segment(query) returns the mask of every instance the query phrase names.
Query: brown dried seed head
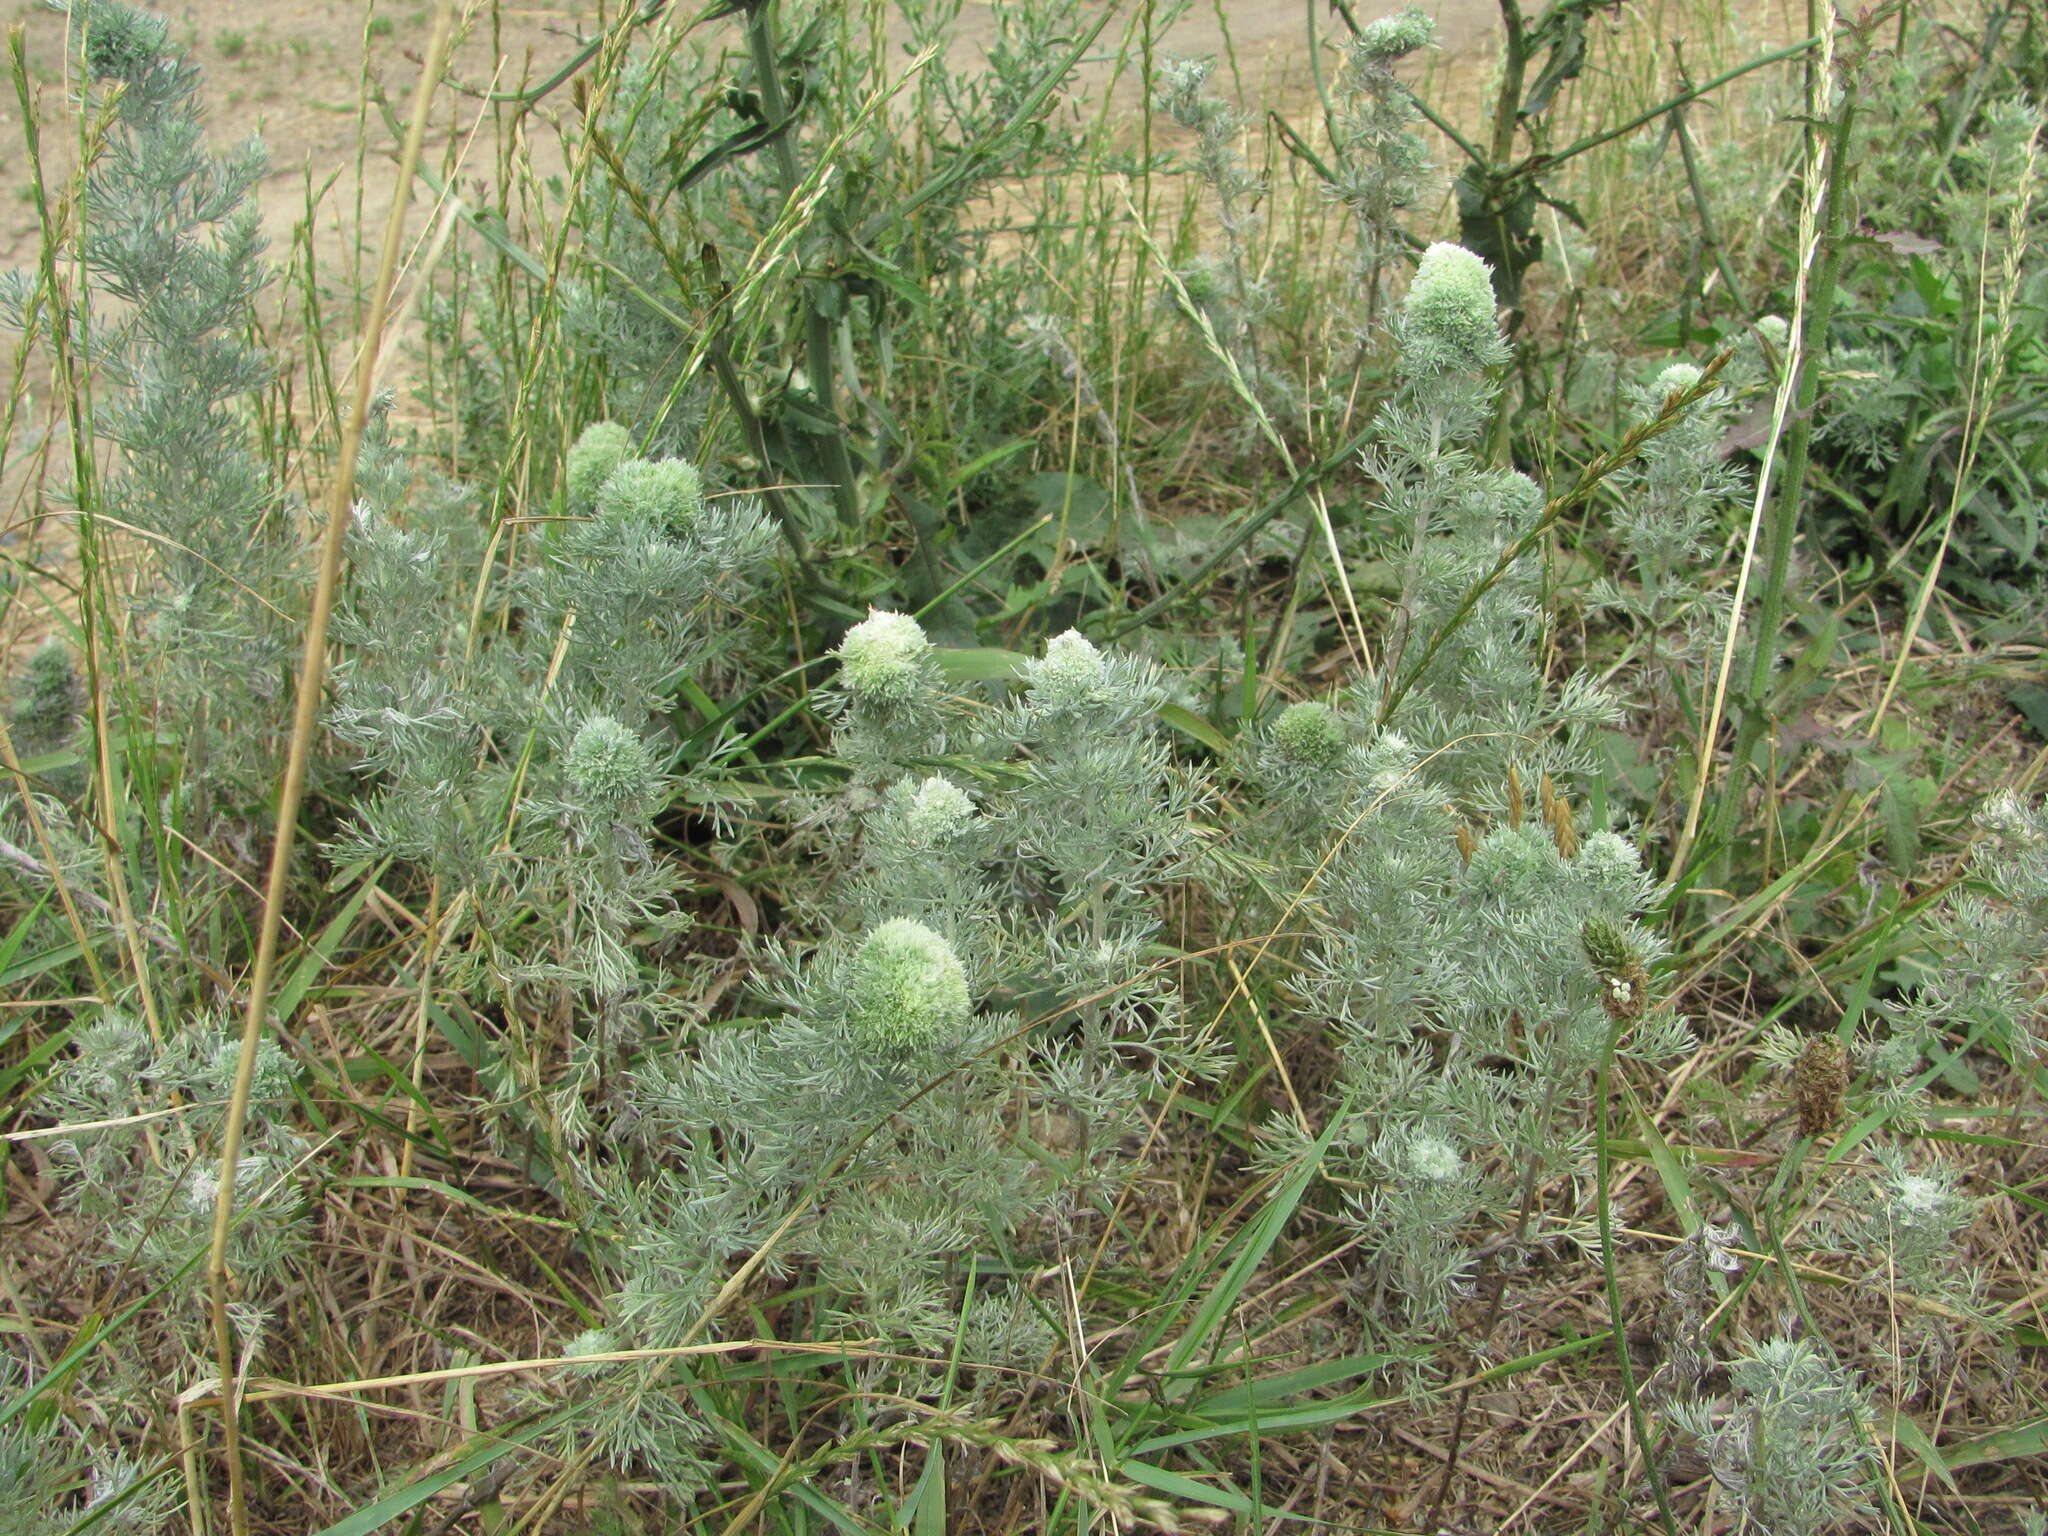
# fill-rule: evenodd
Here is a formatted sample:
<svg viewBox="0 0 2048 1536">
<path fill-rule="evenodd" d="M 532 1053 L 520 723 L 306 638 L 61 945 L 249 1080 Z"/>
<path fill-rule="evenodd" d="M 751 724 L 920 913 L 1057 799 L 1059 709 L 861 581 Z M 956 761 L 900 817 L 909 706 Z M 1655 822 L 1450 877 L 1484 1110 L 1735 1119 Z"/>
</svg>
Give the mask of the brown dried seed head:
<svg viewBox="0 0 2048 1536">
<path fill-rule="evenodd" d="M 1561 795 L 1551 797 L 1546 808 L 1546 817 L 1556 846 L 1561 856 L 1568 860 L 1575 858 L 1580 846 L 1572 811 L 1567 799 Z"/>
<path fill-rule="evenodd" d="M 1521 827 L 1524 817 L 1523 787 L 1518 770 L 1512 762 L 1508 769 L 1508 785 L 1507 812 L 1510 826 L 1516 828 Z"/>
<path fill-rule="evenodd" d="M 1469 824 L 1461 821 L 1456 830 L 1456 840 L 1462 862 L 1468 866 L 1477 848 L 1477 840 Z"/>
<path fill-rule="evenodd" d="M 1833 1035 L 1816 1035 L 1808 1040 L 1794 1067 L 1794 1097 L 1798 1113 L 1800 1135 L 1816 1138 L 1834 1127 L 1841 1117 L 1843 1096 L 1848 1083 L 1847 1058 L 1839 1041 Z"/>
</svg>

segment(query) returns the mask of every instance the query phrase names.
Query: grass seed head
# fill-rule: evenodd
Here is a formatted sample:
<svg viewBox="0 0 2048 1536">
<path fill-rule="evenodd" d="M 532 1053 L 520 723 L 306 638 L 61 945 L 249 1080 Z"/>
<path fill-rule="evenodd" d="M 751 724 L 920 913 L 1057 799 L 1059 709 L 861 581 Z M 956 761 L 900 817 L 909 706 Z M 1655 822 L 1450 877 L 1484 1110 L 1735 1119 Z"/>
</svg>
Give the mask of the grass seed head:
<svg viewBox="0 0 2048 1536">
<path fill-rule="evenodd" d="M 1833 1035 L 1817 1035 L 1808 1040 L 1796 1063 L 1794 1071 L 1794 1095 L 1798 1113 L 1800 1134 L 1805 1137 L 1818 1137 L 1833 1128 L 1840 1121 L 1844 1093 L 1848 1082 L 1847 1057 L 1840 1042 Z"/>
</svg>

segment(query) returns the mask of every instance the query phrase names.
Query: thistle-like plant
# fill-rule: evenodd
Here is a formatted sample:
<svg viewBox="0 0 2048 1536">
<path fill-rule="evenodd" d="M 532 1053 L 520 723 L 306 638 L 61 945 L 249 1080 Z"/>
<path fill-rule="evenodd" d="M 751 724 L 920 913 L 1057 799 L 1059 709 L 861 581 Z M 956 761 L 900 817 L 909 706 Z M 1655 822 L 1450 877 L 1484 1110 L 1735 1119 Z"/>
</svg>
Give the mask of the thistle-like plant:
<svg viewBox="0 0 2048 1536">
<path fill-rule="evenodd" d="M 1414 7 L 1367 23 L 1345 46 L 1345 66 L 1337 78 L 1331 143 L 1337 167 L 1327 191 L 1350 212 L 1355 228 L 1354 274 L 1365 287 L 1367 326 L 1378 322 L 1386 277 L 1406 248 L 1401 218 L 1420 197 L 1429 168 L 1428 148 L 1412 126 L 1420 117 L 1413 99 L 1394 71 L 1396 63 L 1435 42 L 1435 24 L 1422 10 Z"/>
<path fill-rule="evenodd" d="M 684 677 L 717 687 L 743 616 L 739 607 L 774 548 L 774 535 L 749 498 L 709 498 L 693 464 L 633 457 L 613 423 L 587 428 L 565 463 L 567 521 L 542 538 L 520 540 L 516 562 L 479 572 L 484 538 L 465 490 L 414 464 L 393 442 L 382 411 L 366 435 L 352 543 L 351 587 L 335 624 L 343 649 L 330 724 L 357 751 L 368 789 L 332 853 L 350 867 L 387 857 L 415 864 L 444 903 L 457 899 L 492 942 L 448 958 L 451 974 L 502 994 L 532 987 L 575 1023 L 569 1070 L 543 1088 L 537 1057 L 512 1038 L 493 1078 L 499 1110 L 547 1103 L 549 1144 L 560 1150 L 586 1133 L 587 1090 L 669 1011 L 641 958 L 644 947 L 684 926 L 672 896 L 676 876 L 653 851 L 653 819 L 690 774 L 672 774 L 664 717 Z"/>
<path fill-rule="evenodd" d="M 1263 184 L 1246 166 L 1237 142 L 1246 124 L 1240 111 L 1207 90 L 1211 64 L 1198 59 L 1171 59 L 1161 67 L 1154 104 L 1179 125 L 1196 133 L 1196 171 L 1218 199 L 1219 219 L 1229 257 L 1233 324 L 1241 324 L 1250 318 L 1248 303 L 1252 295 L 1247 244 L 1259 223 L 1254 206 Z M 1237 339 L 1235 331 L 1225 334 L 1226 340 Z"/>
<path fill-rule="evenodd" d="M 1815 1536 L 1848 1528 L 1872 1512 L 1881 1466 L 1870 1436 L 1871 1404 L 1855 1377 L 1810 1340 L 1774 1339 L 1750 1347 L 1726 1365 L 1733 1394 L 1725 1408 L 1697 1400 L 1671 1409 L 1673 1422 L 1696 1440 L 1718 1481 L 1745 1517 L 1767 1536 Z"/>
<path fill-rule="evenodd" d="M 176 1500 L 176 1487 L 147 1464 L 118 1449 L 81 1445 L 62 1419 L 25 1427 L 20 1420 L 0 1429 L 0 1528 L 15 1536 L 65 1536 L 84 1527 L 114 1536 L 151 1536 L 167 1528 Z M 20 1388 L 11 1371 L 0 1365 L 0 1391 Z"/>
<path fill-rule="evenodd" d="M 1207 91 L 1210 65 L 1203 60 L 1175 59 L 1162 65 L 1154 95 L 1155 105 L 1179 125 L 1195 132 L 1195 170 L 1216 200 L 1223 255 L 1200 258 L 1176 272 L 1176 301 L 1191 306 L 1259 404 L 1283 416 L 1297 415 L 1302 404 L 1292 379 L 1262 362 L 1258 331 L 1273 307 L 1271 293 L 1258 276 L 1251 246 L 1262 220 L 1256 206 L 1264 185 L 1247 167 L 1238 143 L 1247 123 L 1236 107 Z"/>
<path fill-rule="evenodd" d="M 1963 1195 L 1953 1175 L 1937 1161 L 1916 1165 L 1898 1148 L 1874 1147 L 1877 1171 L 1859 1178 L 1844 1195 L 1842 1216 L 1830 1229 L 1830 1244 L 1851 1253 L 1872 1286 L 1899 1291 L 1940 1308 L 1900 1308 L 1897 1322 L 1880 1336 L 1877 1348 L 1888 1362 L 1900 1396 L 1911 1396 L 1927 1382 L 1941 1378 L 1957 1356 L 1959 1319 L 1980 1315 L 1985 1276 L 1968 1262 L 1964 1237 L 1985 1202 Z"/>
<path fill-rule="evenodd" d="M 259 448 L 246 404 L 271 378 L 270 361 L 248 340 L 257 300 L 271 280 L 252 191 L 266 168 L 262 146 L 253 139 L 222 155 L 204 145 L 198 70 L 171 40 L 166 20 L 109 0 L 79 0 L 71 9 L 86 76 L 102 91 L 83 105 L 104 113 L 108 129 L 86 176 L 81 258 L 91 285 L 74 310 L 54 317 L 103 384 L 95 393 L 90 426 L 121 453 L 96 482 L 74 485 L 83 513 L 132 528 L 148 541 L 152 575 L 135 592 L 136 654 L 151 663 L 153 705 L 162 724 L 180 737 L 192 774 L 230 789 L 236 812 L 272 775 L 301 540 L 289 500 Z M 18 273 L 5 286 L 4 309 L 17 325 L 28 324 L 34 281 Z"/>
<path fill-rule="evenodd" d="M 1379 512 L 1402 576 L 1401 596 L 1378 685 L 1381 724 L 1400 730 L 1464 796 L 1494 815 L 1505 813 L 1506 769 L 1513 764 L 1528 784 L 1583 766 L 1579 743 L 1586 728 L 1615 719 L 1616 705 L 1581 674 L 1554 690 L 1546 685 L 1536 655 L 1543 624 L 1539 573 L 1526 561 L 1496 573 L 1502 551 L 1543 514 L 1545 493 L 1523 474 L 1482 465 L 1476 453 L 1498 395 L 1489 371 L 1508 359 L 1486 264 L 1458 246 L 1439 243 L 1426 252 L 1391 327 L 1399 346 L 1400 389 L 1382 413 L 1377 441 L 1365 456 L 1365 467 L 1379 487 Z"/>
<path fill-rule="evenodd" d="M 93 1219 L 98 1261 L 110 1266 L 134 1265 L 196 1307 L 200 1288 L 199 1262 L 208 1247 L 219 1176 L 214 1147 L 235 1071 L 236 1035 L 220 1017 L 200 1017 L 166 1040 L 155 1041 L 139 1019 L 111 1010 L 78 1032 L 76 1055 L 45 1089 L 37 1108 L 61 1124 L 81 1126 L 50 1143 L 68 1203 Z M 305 1240 L 304 1179 L 309 1148 L 294 1128 L 293 1066 L 274 1043 L 266 1041 L 259 1055 L 238 1183 L 237 1219 L 228 1251 L 245 1300 L 253 1310 L 274 1292 Z"/>
<path fill-rule="evenodd" d="M 1682 1045 L 1685 1031 L 1649 995 L 1661 941 L 1638 920 L 1656 893 L 1633 845 L 1612 831 L 1587 827 L 1558 782 L 1584 761 L 1577 734 L 1614 710 L 1580 678 L 1551 690 L 1537 665 L 1542 616 L 1531 571 L 1497 572 L 1503 547 L 1543 511 L 1543 493 L 1522 475 L 1481 467 L 1473 456 L 1494 397 L 1485 372 L 1506 358 L 1486 266 L 1460 248 L 1438 245 L 1426 256 L 1394 325 L 1401 348 L 1402 389 L 1383 415 L 1380 444 L 1369 457 L 1391 525 L 1406 532 L 1404 608 L 1383 676 L 1365 678 L 1336 703 L 1295 703 L 1255 736 L 1247 766 L 1264 790 L 1299 908 L 1314 924 L 1295 986 L 1307 1011 L 1331 1021 L 1343 1060 L 1342 1113 L 1330 1164 L 1350 1188 L 1349 1211 L 1366 1262 L 1363 1282 L 1386 1335 L 1416 1339 L 1438 1330 L 1475 1277 L 1477 1244 L 1485 1241 L 1506 1259 L 1582 1230 L 1582 1211 L 1531 1212 L 1540 1174 L 1576 1168 L 1592 1154 L 1582 1106 L 1593 1068 L 1607 1051 L 1654 1061 Z M 1275 1152 L 1300 1153 L 1307 1132 L 1277 1130 Z"/>
<path fill-rule="evenodd" d="M 1913 1066 L 1940 1041 L 1953 1036 L 1964 1049 L 1989 1047 L 2014 1063 L 2035 1059 L 2044 1047 L 2043 1022 L 2048 1006 L 2037 973 L 2043 932 L 2048 932 L 2048 809 L 2007 792 L 1994 795 L 1976 815 L 1980 833 L 1966 883 L 1942 902 L 1928 925 L 1928 950 L 1939 958 L 1919 988 L 1886 1010 L 1893 1030 L 1882 1046 L 1895 1069 Z"/>
<path fill-rule="evenodd" d="M 1624 616 L 1635 626 L 1645 659 L 1635 668 L 1642 693 L 1658 688 L 1669 674 L 1698 658 L 1726 622 L 1727 597 L 1711 588 L 1705 578 L 1715 534 L 1728 503 L 1746 493 L 1747 476 L 1729 461 L 1721 448 L 1731 405 L 1729 391 L 1718 389 L 1692 402 L 1672 427 L 1644 444 L 1637 459 L 1615 476 L 1612 524 L 1633 578 L 1627 585 L 1604 577 L 1595 587 L 1593 603 Z M 1664 368 L 1647 387 L 1631 390 L 1631 404 L 1638 422 L 1651 420 L 1673 393 L 1698 385 L 1701 370 L 1680 362 Z"/>
<path fill-rule="evenodd" d="M 1173 763 L 1155 724 L 1164 686 L 1151 668 L 1066 633 L 1030 662 L 1014 699 L 963 696 L 946 688 L 936 649 L 911 617 L 879 611 L 847 633 L 829 699 L 848 788 L 829 816 L 820 882 L 803 904 L 824 930 L 813 947 L 776 946 L 762 956 L 767 1016 L 699 1029 L 689 1049 L 650 1050 L 632 1074 L 627 1142 L 633 1153 L 605 1204 L 625 1214 L 613 1319 L 622 1339 L 656 1348 L 692 1335 L 730 1265 L 751 1257 L 776 1277 L 801 1269 L 816 1285 L 814 1334 L 885 1337 L 939 1351 L 958 1329 L 969 1255 L 1036 1245 L 1085 1221 L 1154 1087 L 1219 1064 L 1185 1029 L 1172 973 L 1158 962 L 1159 891 L 1189 874 L 1197 850 L 1191 820 L 1202 790 Z M 1041 1334 L 1028 1303 L 985 1282 L 974 1315 L 1013 1353 Z M 925 1390 L 923 1374 L 878 1360 L 864 1374 L 900 1393 Z M 621 1436 L 632 1439 L 629 1399 L 646 1384 L 620 1378 L 611 1387 Z"/>
</svg>

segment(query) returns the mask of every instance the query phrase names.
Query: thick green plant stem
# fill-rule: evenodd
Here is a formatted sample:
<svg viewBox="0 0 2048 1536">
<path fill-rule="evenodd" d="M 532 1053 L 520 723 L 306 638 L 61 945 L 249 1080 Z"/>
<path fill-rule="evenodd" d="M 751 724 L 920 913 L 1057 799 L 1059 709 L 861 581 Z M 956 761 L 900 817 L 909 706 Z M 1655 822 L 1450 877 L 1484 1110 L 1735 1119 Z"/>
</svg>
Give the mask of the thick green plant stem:
<svg viewBox="0 0 2048 1536">
<path fill-rule="evenodd" d="M 855 473 L 838 413 L 831 323 L 806 286 L 802 292 L 806 362 L 810 386 L 819 412 L 835 426 L 822 435 L 836 512 L 843 527 L 852 528 L 858 519 L 859 507 Z M 758 0 L 747 8 L 747 38 L 762 103 L 774 131 L 772 144 L 786 199 L 795 199 L 803 181 L 792 144 L 794 129 L 782 84 L 774 37 L 773 12 L 775 0 Z"/>
<path fill-rule="evenodd" d="M 1751 312 L 1742 287 L 1734 272 L 1711 210 L 1695 148 L 1686 123 L 1684 109 L 1676 106 L 1671 111 L 1672 129 L 1680 150 L 1689 190 L 1699 223 L 1701 242 L 1711 254 L 1735 312 L 1746 320 Z"/>
<path fill-rule="evenodd" d="M 1513 150 L 1523 96 L 1523 84 L 1530 55 L 1526 23 L 1517 0 L 1498 0 L 1504 33 L 1499 82 L 1495 97 L 1491 130 L 1490 159 L 1494 166 L 1506 165 Z"/>
</svg>

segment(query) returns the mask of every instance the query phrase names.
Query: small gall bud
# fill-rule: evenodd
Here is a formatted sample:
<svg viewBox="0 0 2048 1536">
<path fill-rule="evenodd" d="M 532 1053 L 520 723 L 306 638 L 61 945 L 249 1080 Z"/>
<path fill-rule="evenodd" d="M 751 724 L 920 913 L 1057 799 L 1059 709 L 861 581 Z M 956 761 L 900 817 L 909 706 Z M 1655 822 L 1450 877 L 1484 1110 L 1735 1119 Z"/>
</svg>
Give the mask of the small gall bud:
<svg viewBox="0 0 2048 1536">
<path fill-rule="evenodd" d="M 903 813 L 903 826 L 915 842 L 928 847 L 943 845 L 964 831 L 975 816 L 973 803 L 967 794 L 949 780 L 936 775 L 924 779 L 911 795 Z"/>
<path fill-rule="evenodd" d="M 1605 985 L 1600 999 L 1603 1010 L 1619 1024 L 1639 1019 L 1647 1007 L 1649 978 L 1637 947 L 1620 927 L 1606 919 L 1592 918 L 1581 929 L 1582 946 L 1595 972 Z"/>
<path fill-rule="evenodd" d="M 1703 376 L 1702 370 L 1692 364 L 1678 363 L 1669 366 L 1662 371 L 1652 385 L 1652 393 L 1660 402 L 1672 395 L 1692 388 L 1698 384 Z"/>
<path fill-rule="evenodd" d="M 1358 53 L 1376 61 L 1388 61 L 1434 43 L 1436 27 L 1432 19 L 1420 8 L 1411 6 L 1406 10 L 1377 19 L 1361 29 L 1353 45 Z"/>
<path fill-rule="evenodd" d="M 565 498 L 568 511 L 574 517 L 588 516 L 595 508 L 599 491 L 620 465 L 633 455 L 634 440 L 626 428 L 614 422 L 600 421 L 586 427 L 568 451 L 565 468 Z"/>
<path fill-rule="evenodd" d="M 1421 372 L 1476 371 L 1502 362 L 1507 355 L 1498 320 L 1489 266 L 1474 253 L 1455 244 L 1440 241 L 1426 250 L 1404 300 L 1402 330 L 1404 350 L 1412 367 Z"/>
<path fill-rule="evenodd" d="M 1405 1150 L 1405 1159 L 1409 1173 L 1417 1179 L 1433 1183 L 1448 1183 L 1456 1179 L 1463 1170 L 1463 1161 L 1456 1147 L 1443 1136 L 1427 1131 L 1418 1131 L 1411 1138 Z"/>
<path fill-rule="evenodd" d="M 686 533 L 702 518 L 704 507 L 701 477 L 694 464 L 672 458 L 656 461 L 629 459 L 618 465 L 596 494 L 596 516 L 607 521 L 648 526 L 670 537 Z"/>
<path fill-rule="evenodd" d="M 634 730 L 609 715 L 593 715 L 579 727 L 565 757 L 564 768 L 569 783 L 588 811 L 602 819 L 615 819 L 651 804 L 660 795 L 661 777 L 653 752 Z"/>
<path fill-rule="evenodd" d="M 1027 675 L 1034 699 L 1045 707 L 1056 709 L 1077 709 L 1100 703 L 1104 695 L 1105 661 L 1097 648 L 1076 630 L 1070 630 L 1048 641 L 1044 657 L 1027 663 Z"/>
<path fill-rule="evenodd" d="M 1293 765 L 1317 768 L 1330 767 L 1344 755 L 1347 743 L 1341 719 L 1331 705 L 1315 702 L 1299 702 L 1287 706 L 1276 719 L 1272 733 L 1274 748 L 1280 758 Z"/>
</svg>

